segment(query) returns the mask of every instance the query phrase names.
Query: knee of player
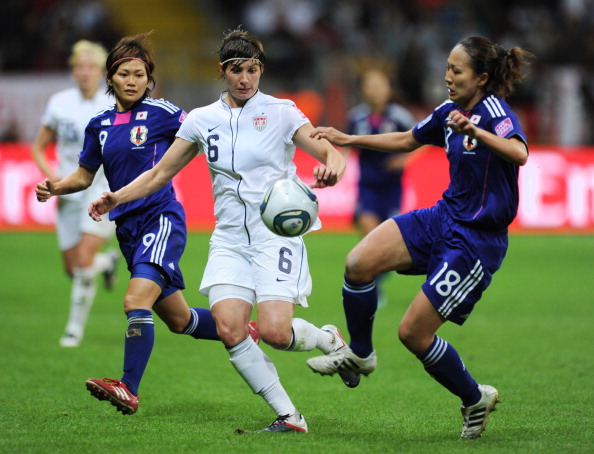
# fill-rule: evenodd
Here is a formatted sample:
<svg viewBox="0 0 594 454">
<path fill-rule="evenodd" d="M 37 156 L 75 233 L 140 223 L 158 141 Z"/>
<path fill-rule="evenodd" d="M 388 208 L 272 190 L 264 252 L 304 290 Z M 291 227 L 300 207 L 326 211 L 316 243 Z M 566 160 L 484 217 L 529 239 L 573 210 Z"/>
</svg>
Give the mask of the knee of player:
<svg viewBox="0 0 594 454">
<path fill-rule="evenodd" d="M 404 322 L 400 324 L 398 331 L 398 337 L 401 342 L 409 351 L 418 356 L 419 355 L 426 351 L 433 341 L 435 335 L 428 332 L 424 333 L 415 328 L 411 325 Z"/>
<path fill-rule="evenodd" d="M 150 305 L 147 307 L 146 301 L 139 295 L 127 293 L 124 298 L 124 312 L 127 313 L 132 310 L 139 309 L 151 309 Z"/>
<path fill-rule="evenodd" d="M 182 320 L 178 319 L 174 320 L 169 320 L 165 321 L 166 324 L 170 332 L 174 333 L 175 334 L 183 334 L 186 326 L 187 326 L 187 323 L 184 324 Z"/>
<path fill-rule="evenodd" d="M 402 322 L 398 328 L 398 337 L 401 343 L 408 348 L 415 344 L 416 338 L 415 331 L 406 322 Z"/>
<path fill-rule="evenodd" d="M 247 338 L 248 334 L 247 323 L 244 330 L 240 327 L 235 327 L 227 324 L 223 322 L 217 322 L 217 333 L 219 337 L 223 343 L 227 348 L 231 348 L 237 345 L 242 342 Z"/>
<path fill-rule="evenodd" d="M 261 340 L 267 344 L 276 349 L 284 350 L 289 347 L 292 339 L 292 334 L 291 330 L 282 330 L 278 327 L 259 323 L 259 331 Z"/>
<path fill-rule="evenodd" d="M 358 282 L 367 282 L 372 280 L 375 276 L 373 268 L 368 265 L 365 265 L 361 259 L 359 254 L 352 251 L 348 254 L 345 264 L 345 273 L 346 277 L 353 281 Z"/>
<path fill-rule="evenodd" d="M 177 334 L 183 334 L 190 324 L 191 318 L 189 310 L 183 310 L 169 316 L 167 320 L 163 320 L 166 324 L 168 328 L 172 333 Z"/>
</svg>

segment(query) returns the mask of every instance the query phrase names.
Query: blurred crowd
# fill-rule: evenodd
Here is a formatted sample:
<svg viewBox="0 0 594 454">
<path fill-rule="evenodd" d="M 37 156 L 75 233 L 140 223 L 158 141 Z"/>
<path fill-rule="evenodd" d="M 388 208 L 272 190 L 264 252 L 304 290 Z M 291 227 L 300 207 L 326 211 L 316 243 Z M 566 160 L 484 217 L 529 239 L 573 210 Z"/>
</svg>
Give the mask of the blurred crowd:
<svg viewBox="0 0 594 454">
<path fill-rule="evenodd" d="M 386 60 L 394 66 L 400 101 L 424 114 L 424 107 L 434 105 L 445 98 L 444 81 L 444 63 L 451 48 L 464 36 L 483 35 L 507 47 L 522 46 L 538 56 L 526 80 L 510 100 L 526 115 L 523 121 L 530 136 L 541 144 L 559 140 L 565 144 L 594 143 L 594 0 L 268 0 L 234 0 L 237 14 L 231 21 L 243 24 L 264 38 L 271 61 L 282 61 L 275 70 L 283 80 L 294 80 L 296 85 L 321 87 L 343 83 L 349 106 L 357 101 L 349 98 L 358 73 L 371 61 Z"/>
<path fill-rule="evenodd" d="M 0 5 L 0 71 L 49 71 L 64 70 L 67 66 L 67 60 L 73 44 L 80 39 L 86 39 L 104 44 L 108 49 L 122 37 L 115 20 L 105 2 L 101 0 L 3 0 Z"/>
<path fill-rule="evenodd" d="M 293 91 L 312 90 L 325 100 L 325 109 L 319 120 L 343 127 L 344 111 L 356 103 L 354 86 L 358 73 L 371 62 L 383 61 L 393 67 L 399 99 L 420 116 L 446 97 L 443 79 L 445 58 L 455 43 L 465 36 L 484 35 L 507 47 L 519 45 L 535 54 L 537 59 L 525 81 L 511 100 L 523 113 L 527 131 L 534 141 L 542 143 L 560 142 L 568 145 L 594 142 L 594 0 L 224 0 L 188 0 L 193 9 L 218 17 L 212 19 L 214 40 L 219 38 L 223 28 L 233 28 L 239 24 L 259 35 L 263 39 L 268 60 L 266 84 Z M 66 67 L 66 58 L 72 43 L 81 38 L 99 41 L 109 48 L 123 34 L 103 0 L 5 0 L 1 5 L 0 73 L 12 71 L 48 71 Z"/>
</svg>

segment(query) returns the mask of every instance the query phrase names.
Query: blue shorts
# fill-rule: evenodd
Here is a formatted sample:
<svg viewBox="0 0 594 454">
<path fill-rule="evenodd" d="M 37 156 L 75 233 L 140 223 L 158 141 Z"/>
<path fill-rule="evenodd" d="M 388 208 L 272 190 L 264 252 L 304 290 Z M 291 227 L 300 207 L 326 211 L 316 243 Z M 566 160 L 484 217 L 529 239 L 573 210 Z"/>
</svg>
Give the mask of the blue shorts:
<svg viewBox="0 0 594 454">
<path fill-rule="evenodd" d="M 402 193 L 402 187 L 399 181 L 397 184 L 375 186 L 359 184 L 357 204 L 355 210 L 355 220 L 363 213 L 373 213 L 382 221 L 383 221 L 400 213 Z"/>
<path fill-rule="evenodd" d="M 426 274 L 427 280 L 422 284 L 422 289 L 436 309 L 445 319 L 461 325 L 465 322 L 485 289 L 489 286 L 493 275 L 500 267 L 508 246 L 508 237 L 506 233 L 497 233 L 478 230 L 459 224 L 450 217 L 446 209 L 439 205 L 430 208 L 416 210 L 393 218 L 397 223 L 413 261 L 413 267 L 399 274 L 418 275 Z"/>
<path fill-rule="evenodd" d="M 179 263 L 186 245 L 187 236 L 185 212 L 181 204 L 176 199 L 140 212 L 120 217 L 116 221 L 117 225 L 116 234 L 123 255 L 127 263 L 128 269 L 132 272 L 134 266 L 141 263 L 149 263 L 159 268 L 166 279 L 167 285 L 163 289 L 163 295 L 167 296 L 176 290 L 186 288 Z"/>
</svg>

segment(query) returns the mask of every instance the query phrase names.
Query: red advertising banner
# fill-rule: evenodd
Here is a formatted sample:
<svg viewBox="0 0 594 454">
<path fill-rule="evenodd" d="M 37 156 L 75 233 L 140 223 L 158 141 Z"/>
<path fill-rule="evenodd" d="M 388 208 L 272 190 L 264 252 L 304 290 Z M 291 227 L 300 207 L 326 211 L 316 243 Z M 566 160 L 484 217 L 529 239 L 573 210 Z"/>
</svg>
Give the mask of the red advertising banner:
<svg viewBox="0 0 594 454">
<path fill-rule="evenodd" d="M 531 147 L 531 153 L 527 164 L 520 171 L 520 205 L 518 215 L 511 227 L 512 231 L 529 231 L 594 233 L 594 147 Z M 43 178 L 29 154 L 29 144 L 0 143 L 0 230 L 52 230 L 55 221 L 56 199 L 52 198 L 48 203 L 37 203 L 34 191 L 35 184 Z M 440 198 L 448 183 L 448 163 L 442 148 L 424 147 L 415 154 L 405 172 L 405 197 L 403 203 L 403 211 L 432 205 Z M 188 165 L 174 180 L 177 196 L 186 208 L 188 227 L 190 231 L 209 231 L 214 227 L 213 203 L 209 173 L 202 155 Z M 356 199 L 356 184 L 358 177 L 357 156 L 349 155 L 345 176 L 338 186 L 315 191 L 320 201 L 320 215 L 325 231 L 344 231 L 352 228 L 352 215 Z M 299 176 L 307 183 L 311 182 L 316 161 L 304 152 L 298 151 L 295 161 L 299 170 Z"/>
<path fill-rule="evenodd" d="M 510 227 L 511 231 L 532 231 L 590 233 L 594 233 L 594 147 L 555 147 L 531 146 L 529 159 L 526 165 L 520 168 L 519 187 L 520 202 L 517 217 Z M 426 147 L 417 151 L 418 155 L 410 162 L 405 174 L 406 190 L 403 211 L 433 205 L 441 196 L 449 181 L 448 164 L 444 150 L 436 147 Z"/>
</svg>

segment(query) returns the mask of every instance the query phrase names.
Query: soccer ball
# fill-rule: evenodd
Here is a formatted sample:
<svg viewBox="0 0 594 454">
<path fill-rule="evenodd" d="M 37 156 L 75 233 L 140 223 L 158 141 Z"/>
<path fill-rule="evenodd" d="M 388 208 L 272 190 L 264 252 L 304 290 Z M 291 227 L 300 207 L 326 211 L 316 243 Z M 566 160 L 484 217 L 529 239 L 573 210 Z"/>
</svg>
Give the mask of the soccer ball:
<svg viewBox="0 0 594 454">
<path fill-rule="evenodd" d="M 317 219 L 318 213 L 318 203 L 316 195 L 312 192 L 308 186 L 297 180 L 287 179 L 283 179 L 276 182 L 267 189 L 260 207 L 261 218 L 270 231 L 281 236 L 292 237 L 305 234 Z"/>
</svg>

